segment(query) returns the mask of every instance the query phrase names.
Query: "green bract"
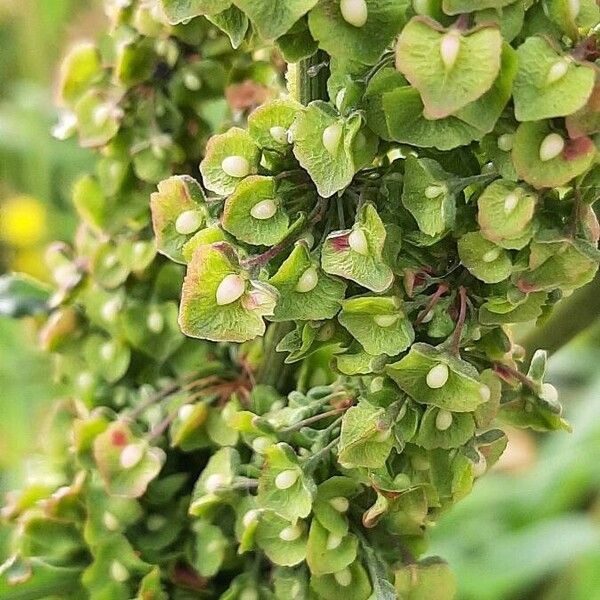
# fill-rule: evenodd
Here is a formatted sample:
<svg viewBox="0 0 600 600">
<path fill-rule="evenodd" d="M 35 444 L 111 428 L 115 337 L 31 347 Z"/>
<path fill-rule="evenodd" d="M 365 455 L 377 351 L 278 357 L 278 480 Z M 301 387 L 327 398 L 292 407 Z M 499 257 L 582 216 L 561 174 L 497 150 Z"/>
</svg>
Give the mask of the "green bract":
<svg viewBox="0 0 600 600">
<path fill-rule="evenodd" d="M 534 352 L 529 366 L 509 327 L 547 318 L 559 300 L 591 280 L 597 272 L 599 227 L 593 205 L 598 196 L 599 89 L 594 45 L 600 17 L 595 0 L 520 2 L 505 0 L 289 0 L 176 0 L 112 2 L 106 2 L 112 28 L 101 44 L 77 44 L 64 61 L 59 87 L 64 116 L 54 132 L 61 139 L 77 134 L 82 145 L 98 149 L 97 166 L 74 186 L 73 203 L 80 221 L 74 244 L 54 243 L 46 254 L 50 287 L 17 275 L 0 279 L 0 315 L 36 318 L 42 350 L 53 354 L 54 376 L 64 394 L 53 413 L 52 475 L 9 497 L 3 514 L 14 527 L 13 556 L 0 570 L 0 597 L 9 599 L 65 596 L 86 600 L 149 598 L 236 600 L 452 600 L 457 583 L 440 558 L 425 558 L 427 529 L 497 462 L 508 443 L 502 423 L 543 431 L 566 429 L 555 387 L 545 381 L 546 354 Z"/>
</svg>

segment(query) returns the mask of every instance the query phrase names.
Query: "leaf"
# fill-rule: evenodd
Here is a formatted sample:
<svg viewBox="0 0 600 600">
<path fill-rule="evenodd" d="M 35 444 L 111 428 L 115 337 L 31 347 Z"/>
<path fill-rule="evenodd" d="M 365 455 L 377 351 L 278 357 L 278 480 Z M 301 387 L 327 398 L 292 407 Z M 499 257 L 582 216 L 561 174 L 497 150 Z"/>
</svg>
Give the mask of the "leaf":
<svg viewBox="0 0 600 600">
<path fill-rule="evenodd" d="M 231 4 L 231 0 L 159 0 L 160 4 L 169 23 L 175 25 L 183 22 L 200 15 L 213 15 L 221 12 L 227 9 Z"/>
<path fill-rule="evenodd" d="M 151 195 L 150 204 L 152 215 L 152 223 L 158 251 L 174 261 L 185 264 L 186 260 L 183 254 L 183 249 L 190 237 L 205 225 L 207 216 L 205 205 L 206 200 L 201 187 L 193 178 L 185 175 L 172 177 L 158 184 L 158 191 Z"/>
<path fill-rule="evenodd" d="M 452 413 L 438 409 L 437 407 L 429 407 L 423 415 L 417 435 L 414 441 L 414 443 L 428 450 L 436 448 L 441 448 L 448 449 L 460 447 L 467 443 L 475 435 L 475 423 L 472 415 L 468 413 Z"/>
<path fill-rule="evenodd" d="M 443 0 L 442 4 L 444 12 L 449 15 L 457 15 L 463 13 L 468 13 L 490 8 L 502 8 L 514 2 L 514 0 Z"/>
<path fill-rule="evenodd" d="M 307 532 L 306 524 L 301 520 L 294 524 L 272 512 L 267 512 L 260 515 L 256 533 L 256 543 L 274 564 L 282 566 L 294 566 L 304 561 L 306 556 Z"/>
<path fill-rule="evenodd" d="M 291 147 L 288 138 L 289 130 L 299 112 L 303 107 L 292 99 L 278 99 L 266 103 L 254 110 L 248 118 L 248 131 L 259 147 L 286 153 Z"/>
<path fill-rule="evenodd" d="M 281 517 L 294 523 L 298 519 L 307 517 L 311 513 L 312 503 L 312 494 L 309 481 L 302 472 L 299 462 L 291 447 L 284 443 L 280 443 L 271 446 L 264 452 L 265 462 L 259 481 L 257 500 L 260 507 L 274 512 Z"/>
<path fill-rule="evenodd" d="M 338 461 L 347 468 L 361 467 L 378 468 L 384 465 L 392 449 L 394 442 L 389 423 L 387 422 L 385 409 L 374 406 L 365 401 L 361 401 L 358 405 L 350 408 L 343 417 L 339 448 Z"/>
<path fill-rule="evenodd" d="M 84 147 L 98 147 L 106 144 L 116 135 L 120 128 L 123 111 L 117 105 L 119 94 L 115 91 L 111 92 L 100 90 L 96 88 L 91 88 L 79 98 L 74 108 L 77 118 L 77 122 L 80 144 Z"/>
<path fill-rule="evenodd" d="M 351 504 L 351 499 L 360 492 L 361 486 L 355 481 L 348 477 L 334 476 L 322 483 L 318 486 L 313 508 L 314 515 L 319 522 L 326 530 L 335 535 L 341 537 L 345 536 L 348 532 L 349 528 L 349 522 L 346 514 Z"/>
<path fill-rule="evenodd" d="M 459 109 L 476 100 L 491 88 L 500 71 L 501 62 L 502 38 L 499 30 L 493 26 L 483 26 L 463 34 L 455 29 L 443 30 L 433 21 L 424 17 L 414 17 L 403 30 L 399 38 L 396 53 L 396 67 L 420 93 L 425 107 L 425 117 L 432 119 L 438 119 L 449 116 Z M 443 41 L 448 40 L 447 36 L 453 36 L 458 49 L 452 65 L 448 66 L 443 62 L 441 49 Z"/>
<path fill-rule="evenodd" d="M 366 0 L 367 14 L 367 21 L 361 26 L 357 26 L 345 20 L 342 14 L 339 0 L 322 0 L 309 14 L 309 27 L 313 36 L 319 43 L 319 47 L 333 57 L 352 60 L 367 64 L 374 64 L 400 31 L 405 22 L 405 15 L 409 3 L 404 0 Z"/>
<path fill-rule="evenodd" d="M 260 151 L 248 133 L 240 128 L 232 128 L 226 133 L 214 136 L 209 141 L 206 147 L 205 156 L 200 165 L 200 169 L 205 187 L 216 194 L 227 195 L 232 193 L 243 178 L 257 172 L 260 156 Z M 228 161 L 234 163 L 229 165 Z"/>
<path fill-rule="evenodd" d="M 318 596 L 324 600 L 340 600 L 341 597 L 347 600 L 368 600 L 372 592 L 372 587 L 367 574 L 360 562 L 356 561 L 346 569 L 338 573 L 319 576 L 313 575 L 310 581 L 310 587 Z"/>
<path fill-rule="evenodd" d="M 161 571 L 159 567 L 155 567 L 141 581 L 135 600 L 169 600 L 162 586 L 161 579 Z"/>
<path fill-rule="evenodd" d="M 50 289 L 44 284 L 24 274 L 0 275 L 0 315 L 5 317 L 18 318 L 46 313 L 48 310 L 48 302 L 50 298 Z"/>
<path fill-rule="evenodd" d="M 340 571 L 354 562 L 357 556 L 358 540 L 353 534 L 349 533 L 340 538 L 335 534 L 330 532 L 321 525 L 318 520 L 313 519 L 308 536 L 306 560 L 312 575 L 323 575 Z"/>
<path fill-rule="evenodd" d="M 504 248 L 511 249 L 520 249 L 528 244 L 533 234 L 531 223 L 537 202 L 537 196 L 520 186 L 505 180 L 499 180 L 492 183 L 483 191 L 478 200 L 478 212 L 477 219 L 482 233 L 487 239 Z"/>
<path fill-rule="evenodd" d="M 584 173 L 591 165 L 596 154 L 595 148 L 591 138 L 581 137 L 574 140 L 566 140 L 560 136 L 564 143 L 564 149 L 553 158 L 542 160 L 540 154 L 543 144 L 553 132 L 548 121 L 522 123 L 517 130 L 512 151 L 512 158 L 518 176 L 537 189 L 562 186 L 568 183 L 574 178 Z"/>
<path fill-rule="evenodd" d="M 249 26 L 249 22 L 247 16 L 235 6 L 231 6 L 218 14 L 207 15 L 206 19 L 215 25 L 229 37 L 232 47 L 235 49 L 239 48 L 245 39 Z"/>
<path fill-rule="evenodd" d="M 469 363 L 424 343 L 417 343 L 412 346 L 409 354 L 396 363 L 387 366 L 386 371 L 399 387 L 413 398 L 418 403 L 436 406 L 448 411 L 459 412 L 470 412 L 487 400 L 488 392 L 487 386 L 481 384 L 477 370 Z M 447 380 L 437 382 L 429 380 L 436 386 L 432 387 L 427 381 L 429 373 L 439 365 L 445 365 L 447 369 Z M 439 382 L 444 382 L 440 387 Z"/>
<path fill-rule="evenodd" d="M 202 520 L 197 520 L 193 526 L 194 536 L 192 565 L 201 576 L 206 577 L 214 577 L 220 570 L 225 557 L 225 552 L 229 544 L 228 540 L 220 528 L 215 525 Z"/>
<path fill-rule="evenodd" d="M 268 3 L 263 2 L 260 0 L 234 0 L 234 2 L 243 12 L 247 14 L 261 37 L 266 40 L 273 40 L 287 33 L 298 20 L 315 6 L 318 0 L 273 0 Z"/>
<path fill-rule="evenodd" d="M 183 287 L 179 321 L 183 333 L 189 336 L 216 341 L 244 342 L 264 334 L 266 327 L 262 317 L 273 314 L 278 294 L 275 289 L 264 283 L 247 279 L 248 275 L 241 270 L 230 246 L 223 243 L 207 246 L 198 246 L 189 265 Z M 228 285 L 231 280 L 234 284 L 232 292 L 218 303 L 216 294 L 225 287 L 228 291 L 232 286 Z"/>
<path fill-rule="evenodd" d="M 294 145 L 294 154 L 302 167 L 307 171 L 315 184 L 320 196 L 327 198 L 348 186 L 351 182 L 357 169 L 354 163 L 353 149 L 353 143 L 361 125 L 361 119 L 357 114 L 345 120 L 338 115 L 330 105 L 320 101 L 310 103 L 303 111 L 298 114 L 290 130 Z M 324 138 L 326 130 L 335 134 L 336 142 L 327 149 L 324 144 Z"/>
<path fill-rule="evenodd" d="M 461 237 L 458 241 L 458 251 L 461 262 L 469 271 L 473 275 L 486 283 L 497 283 L 508 278 L 512 272 L 513 267 L 508 252 L 487 239 L 479 232 L 470 232 Z"/>
<path fill-rule="evenodd" d="M 102 75 L 102 66 L 100 53 L 98 49 L 95 45 L 88 42 L 80 42 L 72 47 L 63 60 L 60 69 L 59 93 L 62 100 L 71 105 L 93 85 Z"/>
<path fill-rule="evenodd" d="M 276 244 L 284 238 L 288 230 L 289 218 L 282 206 L 282 199 L 278 197 L 276 180 L 270 177 L 250 176 L 243 180 L 238 186 L 234 193 L 228 197 L 225 203 L 222 219 L 222 224 L 224 229 L 239 240 L 250 244 L 270 246 Z M 265 210 L 256 211 L 266 206 Z"/>
<path fill-rule="evenodd" d="M 407 565 L 396 571 L 395 589 L 399 596 L 408 600 L 453 600 L 457 593 L 457 584 L 456 579 L 447 564 L 437 557 L 430 557 L 415 564 Z"/>
<path fill-rule="evenodd" d="M 405 174 L 402 195 L 402 202 L 404 206 L 416 220 L 420 230 L 427 235 L 435 236 L 444 232 L 453 227 L 456 213 L 456 197 L 450 190 L 448 185 L 452 176 L 445 172 L 436 161 L 429 159 L 418 159 L 413 156 L 408 156 L 405 161 Z"/>
<path fill-rule="evenodd" d="M 539 37 L 530 37 L 518 48 L 519 68 L 514 84 L 515 118 L 520 121 L 534 121 L 570 115 L 584 107 L 593 90 L 596 76 L 594 68 L 589 64 L 580 63 L 556 51 L 547 40 Z"/>
<path fill-rule="evenodd" d="M 374 292 L 383 292 L 391 286 L 394 276 L 392 270 L 382 259 L 386 235 L 386 230 L 374 206 L 367 203 L 361 209 L 357 215 L 356 222 L 352 230 L 333 232 L 327 237 L 323 245 L 321 261 L 323 268 L 327 273 L 349 279 Z"/>
<path fill-rule="evenodd" d="M 500 299 L 496 301 L 492 298 L 482 305 L 479 312 L 479 320 L 482 325 L 497 325 L 502 324 L 527 322 L 536 320 L 542 313 L 543 306 L 546 304 L 547 296 L 546 292 L 535 292 L 525 296 L 524 301 L 519 304 L 511 304 L 507 299 Z"/>
<path fill-rule="evenodd" d="M 386 354 L 390 356 L 396 356 L 408 348 L 414 340 L 414 331 L 399 298 L 392 297 L 356 296 L 344 301 L 342 305 L 342 310 L 338 316 L 339 321 L 359 342 L 370 355 L 377 355 Z"/>
<path fill-rule="evenodd" d="M 308 248 L 300 241 L 268 282 L 279 291 L 279 298 L 271 321 L 306 320 L 324 320 L 333 318 L 339 310 L 345 294 L 346 286 L 344 282 L 321 271 L 318 264 L 312 261 Z"/>
<path fill-rule="evenodd" d="M 103 432 L 96 437 L 93 444 L 93 452 L 96 463 L 108 494 L 129 498 L 136 498 L 142 496 L 145 492 L 149 483 L 158 476 L 166 458 L 164 451 L 156 447 L 150 447 L 145 440 L 136 438 L 125 423 L 117 421 L 113 423 Z"/>
</svg>

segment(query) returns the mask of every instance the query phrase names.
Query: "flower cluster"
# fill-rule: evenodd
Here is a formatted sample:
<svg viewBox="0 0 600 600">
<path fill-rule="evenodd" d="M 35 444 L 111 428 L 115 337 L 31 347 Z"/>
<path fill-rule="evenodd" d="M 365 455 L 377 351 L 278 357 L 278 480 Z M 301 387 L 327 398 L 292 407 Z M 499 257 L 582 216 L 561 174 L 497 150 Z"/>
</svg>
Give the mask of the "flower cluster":
<svg viewBox="0 0 600 600">
<path fill-rule="evenodd" d="M 507 445 L 502 423 L 543 431 L 567 428 L 554 387 L 545 381 L 546 355 L 541 350 L 528 358 L 512 338 L 510 325 L 543 319 L 563 296 L 590 281 L 597 271 L 599 226 L 592 206 L 598 194 L 598 6 L 594 0 L 414 0 L 163 0 L 120 7 L 115 13 L 114 46 L 105 57 L 85 45 L 69 57 L 63 80 L 69 127 L 77 127 L 83 144 L 103 146 L 97 176 L 85 178 L 75 190 L 75 204 L 83 220 L 74 261 L 62 247 L 50 253 L 59 291 L 52 299 L 58 305 L 43 331 L 49 348 L 60 350 L 59 373 L 71 382 L 73 442 L 69 467 L 75 480 L 45 500 L 30 491 L 17 496 L 7 511 L 25 531 L 18 556 L 3 574 L 15 578 L 28 568 L 32 582 L 45 555 L 35 528 L 55 527 L 65 554 L 45 561 L 47 578 L 89 562 L 80 580 L 90 598 L 118 597 L 160 598 L 205 597 L 227 600 L 453 598 L 455 583 L 445 563 L 425 557 L 427 527 L 471 490 L 474 481 L 495 464 Z M 263 104 L 202 146 L 202 133 L 218 122 L 214 112 L 225 80 L 248 68 L 246 79 L 270 86 L 276 78 L 270 65 L 245 64 L 207 23 L 222 29 L 234 46 L 272 40 L 288 65 L 288 92 Z M 150 201 L 156 248 L 144 236 L 150 183 L 159 183 Z"/>
</svg>

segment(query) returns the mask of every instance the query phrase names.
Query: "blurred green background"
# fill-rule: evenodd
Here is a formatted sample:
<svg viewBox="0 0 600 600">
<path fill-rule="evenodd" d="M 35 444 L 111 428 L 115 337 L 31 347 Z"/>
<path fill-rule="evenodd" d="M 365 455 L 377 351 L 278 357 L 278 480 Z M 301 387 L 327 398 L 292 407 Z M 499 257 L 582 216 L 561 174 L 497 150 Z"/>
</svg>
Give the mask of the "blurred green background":
<svg viewBox="0 0 600 600">
<path fill-rule="evenodd" d="M 578 337 L 551 359 L 551 380 L 558 386 L 574 432 L 543 436 L 513 432 L 508 451 L 495 472 L 478 483 L 474 492 L 432 530 L 432 550 L 449 560 L 460 581 L 460 600 L 600 600 L 600 368 L 600 342 L 599 327 Z M 97 0 L 0 0 L 0 273 L 14 269 L 44 278 L 43 249 L 51 239 L 70 239 L 75 224 L 69 201 L 72 180 L 91 165 L 93 157 L 70 142 L 58 142 L 49 134 L 58 114 L 53 105 L 53 89 L 59 58 L 73 40 L 89 37 L 103 27 L 103 14 Z M 49 359 L 36 351 L 32 324 L 0 320 L 0 494 L 17 485 L 35 470 L 35 460 L 26 457 L 34 450 L 52 399 L 61 393 L 52 386 Z M 3 542 L 0 526 L 0 557 Z"/>
</svg>

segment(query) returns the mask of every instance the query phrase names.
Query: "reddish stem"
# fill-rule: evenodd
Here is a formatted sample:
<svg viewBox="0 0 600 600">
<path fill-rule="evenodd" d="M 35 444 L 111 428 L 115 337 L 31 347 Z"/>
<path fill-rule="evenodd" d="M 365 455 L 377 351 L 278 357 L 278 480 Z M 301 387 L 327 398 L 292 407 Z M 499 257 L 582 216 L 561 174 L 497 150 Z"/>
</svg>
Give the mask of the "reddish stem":
<svg viewBox="0 0 600 600">
<path fill-rule="evenodd" d="M 450 290 L 449 285 L 444 282 L 439 284 L 436 291 L 431 297 L 428 303 L 425 308 L 418 316 L 415 322 L 416 326 L 420 325 L 426 317 L 437 304 L 442 296 Z"/>
<path fill-rule="evenodd" d="M 533 381 L 528 378 L 525 374 L 507 364 L 501 363 L 494 363 L 493 368 L 494 372 L 505 381 L 509 384 L 511 378 L 533 390 L 535 390 L 535 385 Z"/>
<path fill-rule="evenodd" d="M 460 345 L 463 331 L 466 319 L 467 309 L 467 294 L 466 289 L 462 285 L 459 290 L 460 308 L 457 324 L 454 333 L 452 343 L 452 350 L 453 354 L 458 355 L 460 350 Z"/>
</svg>

